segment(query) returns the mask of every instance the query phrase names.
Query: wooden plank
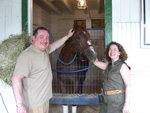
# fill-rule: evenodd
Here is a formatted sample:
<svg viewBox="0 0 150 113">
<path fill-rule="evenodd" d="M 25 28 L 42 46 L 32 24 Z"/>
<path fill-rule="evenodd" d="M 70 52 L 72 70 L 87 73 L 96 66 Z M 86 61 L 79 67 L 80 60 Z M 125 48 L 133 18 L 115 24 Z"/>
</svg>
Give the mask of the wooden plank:
<svg viewBox="0 0 150 113">
<path fill-rule="evenodd" d="M 115 22 L 120 22 L 121 20 L 121 8 L 120 4 L 121 0 L 114 0 L 116 1 L 113 0 L 112 3 L 112 18 L 113 16 L 112 21 Z"/>
<path fill-rule="evenodd" d="M 102 96 L 99 94 L 63 94 L 53 93 L 53 96 L 49 101 L 50 104 L 59 104 L 74 105 L 97 105 L 102 104 Z"/>
<path fill-rule="evenodd" d="M 9 37 L 10 35 L 15 34 L 20 34 L 21 32 L 21 1 L 19 0 L 2 0 L 2 1 L 1 5 L 2 4 L 0 8 L 0 22 L 1 20 L 0 25 L 0 31 L 2 32 L 0 40 L 0 42 Z"/>
<path fill-rule="evenodd" d="M 130 9 L 130 21 L 133 22 L 140 22 L 141 20 L 140 12 L 141 8 L 140 10 L 141 5 L 140 7 L 141 3 L 140 5 L 140 0 L 130 0 L 130 5 L 129 3 Z"/>
<path fill-rule="evenodd" d="M 61 11 L 50 2 L 48 1 L 50 0 L 44 0 L 42 1 L 46 4 L 57 13 L 61 15 L 63 13 Z"/>
<path fill-rule="evenodd" d="M 36 3 L 43 9 L 49 13 L 51 13 L 53 11 L 60 15 L 62 15 L 62 12 L 57 8 L 50 2 L 48 1 L 50 0 L 34 0 L 35 4 Z"/>
<path fill-rule="evenodd" d="M 63 2 L 64 4 L 71 14 L 74 14 L 74 12 L 70 5 L 68 0 L 62 0 L 62 4 Z"/>
<path fill-rule="evenodd" d="M 28 2 L 27 0 L 22 0 L 22 31 L 28 32 L 27 31 L 27 27 L 28 29 L 27 24 L 27 19 L 28 21 L 27 14 L 28 14 L 27 10 L 28 4 L 27 6 Z"/>
<path fill-rule="evenodd" d="M 110 43 L 112 40 L 112 0 L 105 0 L 105 46 L 109 44 L 107 43 Z"/>
<path fill-rule="evenodd" d="M 12 15 L 13 17 L 12 12 L 12 8 L 11 8 L 13 4 L 12 3 L 7 1 L 7 6 L 5 8 L 5 18 L 4 16 L 5 20 L 5 25 L 6 31 L 5 32 L 7 37 L 12 34 L 12 21 L 11 23 L 12 19 Z"/>
<path fill-rule="evenodd" d="M 12 34 L 18 34 L 22 33 L 22 27 L 21 29 L 22 24 L 21 20 L 22 22 L 21 12 L 22 14 L 21 9 L 22 8 L 21 5 L 21 0 L 13 0 L 12 4 L 13 2 L 12 7 L 12 21 L 11 19 L 12 23 Z M 13 26 L 15 26 L 15 30 L 14 27 Z M 19 8 L 20 10 L 18 10 Z"/>
<path fill-rule="evenodd" d="M 5 22 L 6 21 L 5 18 L 5 6 L 6 2 L 5 4 L 6 0 L 5 1 L 3 0 L 1 4 L 2 4 L 0 8 L 0 27 L 1 35 L 0 42 L 4 40 L 6 37 L 6 32 L 5 34 L 6 29 Z"/>
<path fill-rule="evenodd" d="M 104 0 L 97 0 L 98 8 L 98 12 L 100 13 L 104 13 L 104 7 L 105 3 L 104 5 Z"/>
<path fill-rule="evenodd" d="M 120 0 L 120 12 L 121 10 L 120 17 L 120 21 L 123 22 L 130 22 L 130 0 Z"/>
</svg>

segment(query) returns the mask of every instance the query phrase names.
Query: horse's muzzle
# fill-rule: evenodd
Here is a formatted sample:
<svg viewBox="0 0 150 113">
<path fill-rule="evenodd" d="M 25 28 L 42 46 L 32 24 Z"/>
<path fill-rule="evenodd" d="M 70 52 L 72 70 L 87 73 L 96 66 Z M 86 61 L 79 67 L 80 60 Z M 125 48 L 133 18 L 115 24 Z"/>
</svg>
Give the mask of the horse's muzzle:
<svg viewBox="0 0 150 113">
<path fill-rule="evenodd" d="M 90 62 L 94 62 L 96 59 L 97 54 L 96 53 L 92 53 L 87 56 L 89 57 L 87 57 Z"/>
<path fill-rule="evenodd" d="M 90 62 L 94 62 L 96 60 L 97 56 L 96 52 L 94 50 L 93 46 L 90 46 L 89 48 L 84 51 L 85 56 L 86 56 L 89 61 Z"/>
</svg>

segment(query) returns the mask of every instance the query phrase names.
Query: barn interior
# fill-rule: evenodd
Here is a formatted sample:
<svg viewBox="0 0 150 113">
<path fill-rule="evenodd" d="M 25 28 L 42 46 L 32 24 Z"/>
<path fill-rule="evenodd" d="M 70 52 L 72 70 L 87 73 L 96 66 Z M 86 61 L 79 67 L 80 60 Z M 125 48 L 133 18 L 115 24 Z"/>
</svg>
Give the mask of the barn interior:
<svg viewBox="0 0 150 113">
<path fill-rule="evenodd" d="M 61 12 L 65 9 L 64 6 L 65 2 L 68 1 L 67 4 L 73 0 L 41 0 L 37 1 L 33 0 L 1 0 L 0 21 L 1 19 L 0 25 L 0 29 L 1 33 L 0 42 L 6 39 L 11 35 L 15 35 L 20 34 L 24 31 L 23 27 L 28 27 L 29 22 L 27 18 L 31 11 L 28 11 L 27 6 L 31 7 L 34 15 L 33 16 L 34 21 L 32 22 L 34 29 L 39 26 L 43 26 L 49 29 L 52 33 L 55 40 L 67 34 L 68 30 L 73 26 L 73 22 L 75 19 L 82 20 L 86 20 L 86 24 L 87 28 L 92 28 L 92 20 L 101 19 L 105 20 L 104 28 L 105 32 L 105 46 L 111 41 L 116 41 L 123 45 L 128 54 L 128 58 L 127 63 L 131 68 L 131 102 L 130 106 L 131 112 L 136 113 L 148 113 L 149 109 L 149 98 L 150 92 L 147 90 L 149 85 L 148 85 L 150 78 L 150 73 L 148 64 L 150 63 L 149 57 L 150 55 L 150 41 L 148 37 L 149 32 L 144 32 L 149 30 L 150 17 L 148 12 L 150 8 L 150 4 L 149 0 L 105 0 L 105 14 L 101 13 L 98 13 L 98 10 L 90 10 L 90 14 L 86 13 L 86 9 L 84 10 L 77 9 L 73 11 L 74 15 L 68 12 L 66 13 L 58 13 L 54 12 L 55 6 L 53 1 L 62 3 L 63 5 Z M 9 84 L 5 83 L 5 79 L 0 80 L 0 95 L 3 97 L 0 97 L 0 112 L 4 113 L 8 111 L 14 113 L 16 112 L 16 102 L 13 93 L 12 88 Z M 81 105 L 77 107 L 77 113 L 99 113 L 100 105 L 87 105 Z M 50 104 L 50 113 L 62 113 L 62 105 Z M 0 56 L 7 60 L 6 67 L 10 65 L 8 58 L 13 55 L 8 56 L 7 52 L 3 49 L 3 50 L 7 57 Z M 6 69 L 7 73 L 5 77 L 5 74 L 4 77 L 11 79 L 12 74 Z M 140 92 L 139 94 L 139 89 L 147 91 L 142 97 Z M 77 6 L 77 2 L 78 1 L 74 0 L 76 3 L 72 5 L 68 5 L 72 8 Z M 45 2 L 49 2 L 53 8 L 53 10 L 48 6 Z M 92 4 L 95 0 L 88 0 L 88 4 L 91 1 L 93 2 L 88 5 Z M 28 4 L 28 1 L 33 1 L 33 4 Z M 14 48 L 12 41 L 11 40 L 10 45 Z M 9 47 L 7 44 L 5 47 L 8 49 Z M 12 53 L 12 49 L 9 49 L 10 53 Z M 98 1 L 94 8 L 99 4 Z M 18 47 L 20 49 L 18 45 L 14 47 Z M 1 63 L 2 67 L 3 65 L 2 61 Z M 143 102 L 145 104 L 139 104 Z M 100 0 L 100 5 L 102 1 Z M 55 7 L 58 9 L 58 6 Z M 0 46 L 3 48 L 4 46 Z M 0 75 L 4 75 L 1 73 Z M 54 11 L 51 13 L 49 12 Z"/>
<path fill-rule="evenodd" d="M 86 5 L 84 8 L 79 6 L 78 7 L 79 3 L 80 0 L 33 0 L 33 29 L 37 29 L 36 28 L 41 26 L 45 27 L 51 32 L 52 36 L 50 40 L 52 44 L 52 40 L 56 40 L 64 36 L 68 33 L 68 30 L 72 28 L 75 20 L 77 20 L 78 24 L 80 24 L 84 21 L 86 24 L 86 28 L 89 29 L 101 29 L 96 36 L 92 39 L 92 44 L 94 45 L 94 49 L 96 50 L 99 60 L 103 60 L 104 56 L 105 28 L 105 5 L 104 0 L 84 0 L 86 1 Z M 87 72 L 87 77 L 84 83 L 84 94 L 100 94 L 101 90 L 99 86 L 102 85 L 102 78 L 99 77 L 99 75 L 102 76 L 102 71 L 101 71 L 95 67 L 93 68 Z M 91 108 L 91 112 L 95 113 L 99 111 L 100 105 L 98 104 L 91 107 L 87 106 L 82 107 L 78 107 L 78 112 L 81 113 L 87 112 L 87 108 Z M 62 112 L 62 108 L 60 104 L 59 106 L 57 103 L 53 102 L 50 105 L 50 109 L 53 109 L 52 111 L 50 110 L 50 113 L 58 112 Z M 56 53 L 53 53 L 50 57 L 51 62 L 52 66 L 52 70 L 56 68 L 56 65 L 57 59 L 53 59 L 51 58 L 56 58 Z M 53 93 L 58 93 L 56 87 L 55 87 L 57 79 L 55 76 L 57 72 L 53 72 Z M 61 48 L 57 50 L 58 54 L 60 53 L 61 49 Z M 94 65 L 90 63 L 90 66 Z M 89 34 L 92 35 L 92 34 L 93 33 Z M 95 76 L 90 76 L 93 75 Z M 95 110 L 94 112 L 92 111 Z"/>
<path fill-rule="evenodd" d="M 33 29 L 34 29 L 39 26 L 43 26 L 50 30 L 53 34 L 53 35 L 56 39 L 66 34 L 68 30 L 69 29 L 73 27 L 73 24 L 74 20 L 86 21 L 86 27 L 89 28 L 97 28 L 95 27 L 105 28 L 105 22 L 104 24 L 105 16 L 105 11 L 104 4 L 104 0 L 86 0 L 87 2 L 87 7 L 84 9 L 79 9 L 77 6 L 79 0 L 33 0 Z"/>
</svg>

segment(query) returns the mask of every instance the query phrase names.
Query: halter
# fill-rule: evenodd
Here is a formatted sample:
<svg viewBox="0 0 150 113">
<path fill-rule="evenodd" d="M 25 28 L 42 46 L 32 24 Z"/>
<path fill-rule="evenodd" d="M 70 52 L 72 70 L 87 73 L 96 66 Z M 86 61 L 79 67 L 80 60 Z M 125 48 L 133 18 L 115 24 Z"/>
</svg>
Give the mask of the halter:
<svg viewBox="0 0 150 113">
<path fill-rule="evenodd" d="M 74 49 L 74 48 L 79 52 L 76 52 L 80 54 L 78 55 L 81 57 L 79 57 L 81 61 L 86 61 L 88 59 L 86 58 L 87 59 L 82 59 L 83 52 L 87 49 L 93 45 L 89 45 L 80 49 L 76 47 L 73 40 L 72 41 L 72 36 L 70 39 L 71 43 L 71 47 L 72 51 L 74 51 L 76 53 Z M 80 42 L 78 40 L 78 42 L 80 46 Z"/>
</svg>

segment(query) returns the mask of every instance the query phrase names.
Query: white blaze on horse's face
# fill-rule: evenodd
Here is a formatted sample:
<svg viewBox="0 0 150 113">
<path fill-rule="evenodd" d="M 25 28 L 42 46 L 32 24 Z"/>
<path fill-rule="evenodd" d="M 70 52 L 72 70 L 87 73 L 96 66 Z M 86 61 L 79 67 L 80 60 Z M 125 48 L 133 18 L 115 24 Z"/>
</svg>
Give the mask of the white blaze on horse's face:
<svg viewBox="0 0 150 113">
<path fill-rule="evenodd" d="M 87 33 L 83 31 L 84 35 L 85 34 Z"/>
<path fill-rule="evenodd" d="M 92 45 L 91 41 L 89 40 L 88 39 L 87 44 L 91 47 L 88 48 L 92 51 L 94 52 L 92 53 L 96 53 L 93 46 L 90 46 L 91 45 Z"/>
<path fill-rule="evenodd" d="M 92 45 L 90 40 L 88 40 L 87 43 L 88 45 Z"/>
<path fill-rule="evenodd" d="M 91 51 L 93 51 L 94 54 L 96 54 L 96 53 L 93 46 L 91 46 L 89 47 Z"/>
</svg>

